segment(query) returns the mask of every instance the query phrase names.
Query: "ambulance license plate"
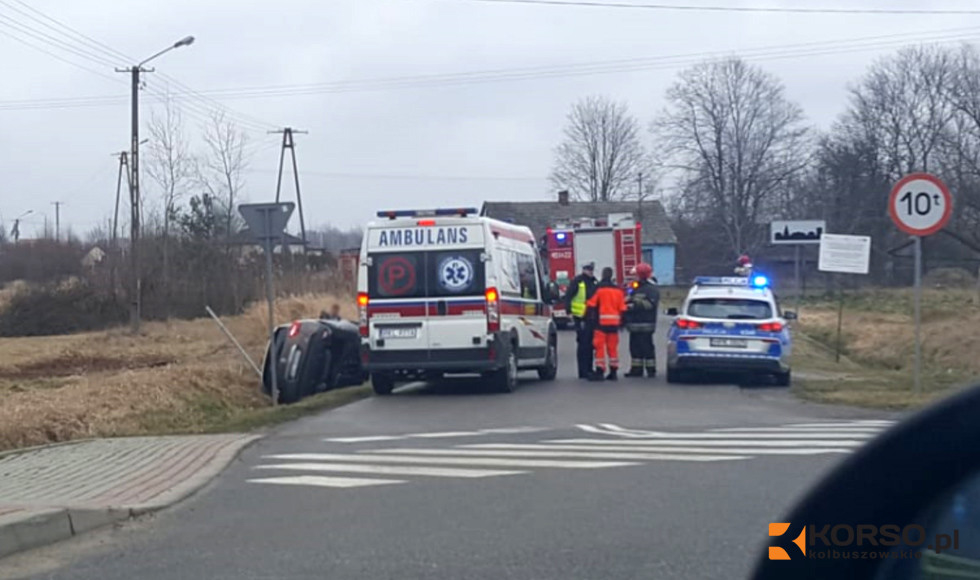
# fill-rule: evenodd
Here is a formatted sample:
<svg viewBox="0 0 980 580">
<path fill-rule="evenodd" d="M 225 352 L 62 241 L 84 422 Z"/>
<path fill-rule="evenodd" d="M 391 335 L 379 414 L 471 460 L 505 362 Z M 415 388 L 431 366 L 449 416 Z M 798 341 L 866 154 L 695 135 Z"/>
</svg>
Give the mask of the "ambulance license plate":
<svg viewBox="0 0 980 580">
<path fill-rule="evenodd" d="M 380 328 L 380 338 L 385 339 L 413 339 L 417 338 L 418 328 L 416 327 L 396 327 L 392 328 Z"/>
<path fill-rule="evenodd" d="M 710 346 L 714 347 L 735 348 L 747 348 L 747 340 L 743 339 L 723 338 L 710 338 Z"/>
</svg>

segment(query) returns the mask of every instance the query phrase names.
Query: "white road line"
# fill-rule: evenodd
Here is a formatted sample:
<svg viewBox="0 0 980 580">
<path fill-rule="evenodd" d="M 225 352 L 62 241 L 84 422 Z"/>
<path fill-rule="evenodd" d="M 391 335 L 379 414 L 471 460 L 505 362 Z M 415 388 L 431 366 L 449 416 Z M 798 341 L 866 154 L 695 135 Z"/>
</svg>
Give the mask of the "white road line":
<svg viewBox="0 0 980 580">
<path fill-rule="evenodd" d="M 408 449 L 366 450 L 362 453 L 391 453 L 395 452 L 404 454 L 436 456 L 447 455 L 517 457 L 563 457 L 630 460 L 667 460 L 703 462 L 748 459 L 748 456 L 728 455 L 700 455 L 682 454 L 686 449 L 677 450 L 673 453 L 621 453 L 600 451 L 552 450 L 519 450 L 449 449 L 428 449 L 412 448 Z"/>
<path fill-rule="evenodd" d="M 753 432 L 766 433 L 808 433 L 812 434 L 827 433 L 854 433 L 860 435 L 865 434 L 869 434 L 873 435 L 882 432 L 883 428 L 871 427 L 839 426 L 841 427 L 827 427 L 823 428 L 807 427 L 749 427 L 712 429 L 711 432 L 728 433 L 749 433 Z"/>
<path fill-rule="evenodd" d="M 620 440 L 598 439 L 563 439 L 559 440 L 548 440 L 543 443 L 574 444 L 616 445 L 652 445 L 701 446 L 730 446 L 775 447 L 858 447 L 865 444 L 865 441 L 851 440 L 751 440 L 742 439 L 720 440 L 684 439 L 649 439 L 645 440 L 627 439 Z"/>
<path fill-rule="evenodd" d="M 769 433 L 739 433 L 735 434 L 696 432 L 649 432 L 644 435 L 627 434 L 630 440 L 645 439 L 649 440 L 670 439 L 725 439 L 734 436 L 744 439 L 770 439 L 774 440 L 791 439 L 846 439 L 871 438 L 875 433 L 854 433 L 822 432 L 818 434 L 810 433 L 779 432 Z"/>
<path fill-rule="evenodd" d="M 890 421 L 857 421 L 855 422 L 816 423 L 802 423 L 785 425 L 785 427 L 804 428 L 817 428 L 840 427 L 877 427 L 886 428 L 891 426 L 896 422 Z"/>
<path fill-rule="evenodd" d="M 515 434 L 537 432 L 546 431 L 548 428 L 538 427 L 516 427 L 512 428 L 501 428 L 481 429 L 480 432 L 487 434 Z"/>
<path fill-rule="evenodd" d="M 478 478 L 521 474 L 527 472 L 521 471 L 485 470 L 412 466 L 352 464 L 344 463 L 314 463 L 293 463 L 256 466 L 254 469 L 283 470 L 326 472 L 338 472 L 370 474 L 465 478 Z"/>
<path fill-rule="evenodd" d="M 283 485 L 327 487 L 336 488 L 351 488 L 380 485 L 396 484 L 405 483 L 405 480 L 374 479 L 362 478 L 332 477 L 304 475 L 301 476 L 249 479 L 248 482 L 253 483 Z"/>
<path fill-rule="evenodd" d="M 725 454 L 776 455 L 812 455 L 842 453 L 852 453 L 853 449 L 839 448 L 821 448 L 817 449 L 801 448 L 779 448 L 775 449 L 755 448 L 688 447 L 650 446 L 619 446 L 573 445 L 523 444 L 474 444 L 462 446 L 468 449 L 478 449 L 483 450 L 502 449 L 509 450 L 513 449 L 533 451 L 537 450 L 554 451 L 568 450 L 573 452 L 582 451 L 589 451 L 602 454 L 611 458 L 616 452 L 639 453 L 702 453 Z"/>
<path fill-rule="evenodd" d="M 593 469 L 637 465 L 637 463 L 619 462 L 536 460 L 504 459 L 465 457 L 425 457 L 398 455 L 358 455 L 338 454 L 307 453 L 303 454 L 284 454 L 264 456 L 269 459 L 304 461 L 339 461 L 376 462 L 419 464 L 433 464 L 450 465 L 543 468 Z"/>
<path fill-rule="evenodd" d="M 402 439 L 404 436 L 362 436 L 358 437 L 351 437 L 333 438 L 323 439 L 327 442 L 352 443 L 397 440 Z"/>
<path fill-rule="evenodd" d="M 447 438 L 466 437 L 483 435 L 483 433 L 476 431 L 467 431 L 461 432 L 445 432 L 423 433 L 406 435 L 405 438 Z"/>
</svg>

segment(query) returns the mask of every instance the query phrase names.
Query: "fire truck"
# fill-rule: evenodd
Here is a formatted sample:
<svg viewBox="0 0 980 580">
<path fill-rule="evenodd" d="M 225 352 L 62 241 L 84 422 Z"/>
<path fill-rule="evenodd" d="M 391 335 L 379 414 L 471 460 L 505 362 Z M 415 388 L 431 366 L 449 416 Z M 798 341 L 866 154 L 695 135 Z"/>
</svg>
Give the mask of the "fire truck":
<svg viewBox="0 0 980 580">
<path fill-rule="evenodd" d="M 597 277 L 603 267 L 613 267 L 616 281 L 625 287 L 636 277 L 631 272 L 641 260 L 641 224 L 635 220 L 632 213 L 615 213 L 602 218 L 581 218 L 554 225 L 546 231 L 547 264 L 550 280 L 558 285 L 563 296 L 570 282 L 581 270 L 584 265 L 591 262 L 595 264 Z M 560 327 L 565 327 L 571 323 L 571 315 L 566 312 L 563 304 L 559 303 L 552 309 L 555 320 Z"/>
</svg>

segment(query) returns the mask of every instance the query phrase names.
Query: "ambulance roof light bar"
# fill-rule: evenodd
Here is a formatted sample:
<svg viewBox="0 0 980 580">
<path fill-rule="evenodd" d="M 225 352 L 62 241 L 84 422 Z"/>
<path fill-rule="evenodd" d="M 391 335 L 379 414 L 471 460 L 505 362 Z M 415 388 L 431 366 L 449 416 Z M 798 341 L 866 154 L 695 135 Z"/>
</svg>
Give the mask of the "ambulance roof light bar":
<svg viewBox="0 0 980 580">
<path fill-rule="evenodd" d="M 376 213 L 377 217 L 393 220 L 397 218 L 414 217 L 456 216 L 463 217 L 470 215 L 477 214 L 478 210 L 474 208 L 439 208 L 427 210 L 389 210 L 379 211 Z"/>
</svg>

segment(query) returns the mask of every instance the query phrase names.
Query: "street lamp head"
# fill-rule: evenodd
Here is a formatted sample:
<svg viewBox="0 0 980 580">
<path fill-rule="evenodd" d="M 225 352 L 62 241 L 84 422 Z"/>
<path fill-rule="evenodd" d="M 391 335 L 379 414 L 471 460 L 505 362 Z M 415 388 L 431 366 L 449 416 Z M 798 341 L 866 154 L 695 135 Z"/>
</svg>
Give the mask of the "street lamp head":
<svg viewBox="0 0 980 580">
<path fill-rule="evenodd" d="M 174 48 L 178 48 L 191 45 L 194 42 L 195 38 L 194 36 L 187 36 L 182 39 L 178 41 L 174 44 Z"/>
</svg>

